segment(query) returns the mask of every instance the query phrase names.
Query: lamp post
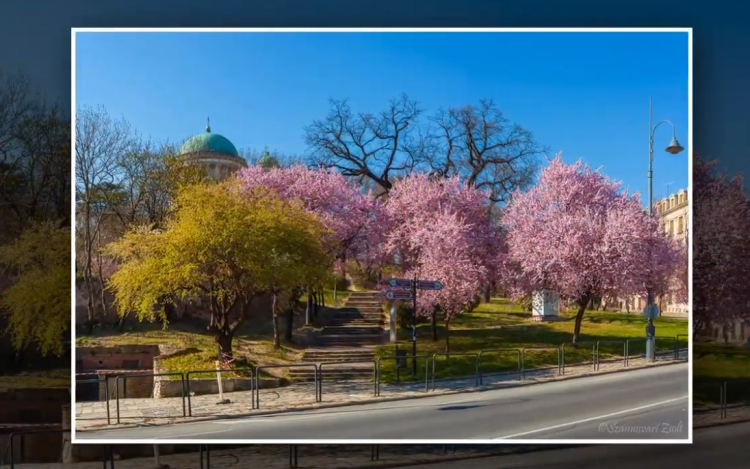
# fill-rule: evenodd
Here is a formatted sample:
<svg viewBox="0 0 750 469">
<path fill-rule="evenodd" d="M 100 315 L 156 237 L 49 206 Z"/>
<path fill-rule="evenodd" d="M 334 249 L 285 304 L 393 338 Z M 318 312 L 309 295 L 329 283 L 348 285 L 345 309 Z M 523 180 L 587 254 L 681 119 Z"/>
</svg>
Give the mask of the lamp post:
<svg viewBox="0 0 750 469">
<path fill-rule="evenodd" d="M 653 217 L 653 153 L 654 135 L 655 131 L 661 124 L 668 123 L 672 128 L 672 139 L 665 151 L 670 154 L 675 155 L 683 151 L 684 149 L 677 140 L 675 134 L 675 126 L 670 120 L 662 120 L 653 126 L 653 101 L 650 97 L 649 122 L 649 156 L 648 179 L 648 211 L 649 217 Z M 650 361 L 655 361 L 655 328 L 653 321 L 659 314 L 658 308 L 655 304 L 654 294 L 651 285 L 648 285 L 647 296 L 647 303 L 644 313 L 648 320 L 646 328 L 646 359 Z"/>
</svg>

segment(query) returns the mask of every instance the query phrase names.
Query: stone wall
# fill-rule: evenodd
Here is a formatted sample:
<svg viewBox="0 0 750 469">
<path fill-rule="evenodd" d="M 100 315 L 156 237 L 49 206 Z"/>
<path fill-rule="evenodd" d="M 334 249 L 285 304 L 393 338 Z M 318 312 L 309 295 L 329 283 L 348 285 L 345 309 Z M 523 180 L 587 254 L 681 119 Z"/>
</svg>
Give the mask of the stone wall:
<svg viewBox="0 0 750 469">
<path fill-rule="evenodd" d="M 153 368 L 153 359 L 160 354 L 160 346 L 156 345 L 124 345 L 116 347 L 76 347 L 76 368 L 77 372 L 89 370 L 142 370 L 147 371 Z"/>
<path fill-rule="evenodd" d="M 19 435 L 14 438 L 14 454 L 16 463 L 21 461 L 33 463 L 54 462 L 59 461 L 61 448 L 61 434 L 58 430 L 62 421 L 61 407 L 70 403 L 70 388 L 18 388 L 0 392 L 0 455 L 9 455 L 8 440 L 8 434 L 26 431 L 54 430 L 50 433 L 24 435 L 22 441 Z"/>
<path fill-rule="evenodd" d="M 0 391 L 0 422 L 7 424 L 23 423 L 28 424 L 38 424 L 61 423 L 60 409 L 63 404 L 70 403 L 71 397 L 69 388 L 19 388 Z"/>
</svg>

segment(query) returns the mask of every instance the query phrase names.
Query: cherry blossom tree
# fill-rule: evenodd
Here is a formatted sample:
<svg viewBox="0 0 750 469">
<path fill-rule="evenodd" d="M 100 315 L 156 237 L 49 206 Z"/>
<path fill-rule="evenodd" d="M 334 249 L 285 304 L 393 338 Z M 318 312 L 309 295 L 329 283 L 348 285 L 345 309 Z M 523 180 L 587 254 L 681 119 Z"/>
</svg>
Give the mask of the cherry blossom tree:
<svg viewBox="0 0 750 469">
<path fill-rule="evenodd" d="M 444 287 L 438 291 L 419 291 L 417 315 L 432 317 L 434 322 L 434 313 L 440 310 L 445 327 L 445 352 L 450 352 L 449 329 L 451 320 L 465 311 L 476 298 L 488 275 L 488 269 L 481 260 L 481 247 L 474 244 L 473 233 L 480 226 L 458 213 L 445 210 L 436 215 L 430 224 L 419 227 L 413 231 L 410 241 L 414 247 L 420 246 L 420 256 L 418 262 L 408 274 L 410 279 L 416 274 L 418 278 L 440 281 Z"/>
<path fill-rule="evenodd" d="M 395 182 L 386 200 L 385 211 L 390 222 L 390 228 L 385 240 L 384 251 L 395 257 L 399 256 L 404 275 L 439 281 L 445 286 L 438 292 L 421 292 L 416 314 L 430 317 L 433 325 L 433 340 L 436 340 L 436 312 L 442 312 L 447 331 L 452 318 L 461 313 L 476 300 L 482 289 L 499 270 L 498 261 L 502 254 L 499 229 L 492 221 L 488 209 L 488 198 L 486 194 L 461 183 L 458 177 L 431 179 L 426 175 L 412 174 Z M 448 333 L 446 334 L 446 351 L 449 347 Z"/>
<path fill-rule="evenodd" d="M 716 162 L 704 160 L 695 155 L 693 169 L 693 228 L 691 233 L 693 249 L 693 319 L 696 332 L 714 323 L 724 324 L 737 319 L 750 318 L 748 308 L 750 277 L 750 236 L 748 229 L 750 214 L 746 192 L 742 177 L 729 178 L 716 170 Z"/>
<path fill-rule="evenodd" d="M 270 190 L 282 199 L 299 201 L 305 209 L 314 214 L 321 220 L 328 230 L 324 244 L 329 248 L 333 263 L 328 267 L 332 270 L 337 266 L 345 267 L 347 258 L 372 266 L 382 259 L 381 247 L 383 234 L 387 223 L 381 202 L 359 190 L 346 179 L 341 173 L 323 168 L 313 169 L 300 165 L 266 168 L 257 164 L 243 169 L 236 174 L 238 178 L 247 190 L 264 189 Z M 308 290 L 308 308 L 313 309 L 313 296 L 324 297 L 316 294 L 315 286 L 306 286 Z M 290 310 L 287 315 L 287 321 L 294 320 Z M 291 331 L 292 327 L 287 327 L 287 331 Z"/>
<path fill-rule="evenodd" d="M 507 230 L 510 265 L 516 265 L 518 269 L 514 284 L 517 293 L 543 290 L 555 292 L 564 300 L 575 303 L 578 307 L 572 339 L 574 343 L 578 340 L 583 315 L 592 298 L 613 295 L 644 294 L 649 287 L 655 292 L 665 291 L 665 285 L 674 275 L 679 263 L 679 246 L 662 231 L 656 219 L 648 217 L 638 196 L 621 190 L 619 182 L 612 181 L 599 171 L 585 165 L 580 161 L 567 166 L 558 154 L 541 173 L 538 184 L 526 193 L 516 192 L 504 213 L 503 222 Z"/>
</svg>

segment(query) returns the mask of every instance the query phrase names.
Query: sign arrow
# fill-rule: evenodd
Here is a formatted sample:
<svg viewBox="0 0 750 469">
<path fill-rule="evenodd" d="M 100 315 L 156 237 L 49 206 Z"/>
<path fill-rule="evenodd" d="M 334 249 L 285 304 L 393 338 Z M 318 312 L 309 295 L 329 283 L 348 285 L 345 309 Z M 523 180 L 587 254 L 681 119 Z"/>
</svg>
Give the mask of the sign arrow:
<svg viewBox="0 0 750 469">
<path fill-rule="evenodd" d="M 411 293 L 406 291 L 387 291 L 385 294 L 386 298 L 390 300 L 411 299 Z"/>
<path fill-rule="evenodd" d="M 411 288 L 413 283 L 413 281 L 408 279 L 404 279 L 392 278 L 388 280 L 388 283 L 391 287 L 396 288 Z"/>
<path fill-rule="evenodd" d="M 431 281 L 419 280 L 417 283 L 417 288 L 421 290 L 432 290 L 437 291 L 442 289 L 443 285 L 439 282 L 435 281 Z"/>
</svg>

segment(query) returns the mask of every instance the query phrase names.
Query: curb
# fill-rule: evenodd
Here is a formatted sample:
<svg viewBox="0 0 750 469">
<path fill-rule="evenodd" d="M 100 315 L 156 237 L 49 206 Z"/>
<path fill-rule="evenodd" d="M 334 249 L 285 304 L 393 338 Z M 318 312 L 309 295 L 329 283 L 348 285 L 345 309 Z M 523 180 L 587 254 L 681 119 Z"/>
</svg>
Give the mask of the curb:
<svg viewBox="0 0 750 469">
<path fill-rule="evenodd" d="M 705 424 L 701 425 L 693 425 L 693 429 L 695 430 L 713 428 L 727 426 L 737 424 L 747 423 L 750 422 L 750 417 L 746 417 L 742 419 L 727 421 L 727 420 L 710 423 Z"/>
<path fill-rule="evenodd" d="M 501 387 L 471 388 L 458 390 L 427 392 L 423 394 L 414 396 L 403 396 L 379 398 L 372 398 L 359 401 L 351 401 L 340 403 L 333 403 L 315 406 L 311 405 L 289 409 L 272 410 L 240 414 L 235 414 L 231 416 L 217 416 L 195 417 L 188 421 L 175 422 L 159 424 L 122 424 L 114 428 L 110 426 L 105 426 L 93 429 L 76 429 L 75 434 L 81 434 L 102 431 L 173 425 L 177 425 L 210 421 L 225 420 L 250 417 L 274 415 L 315 410 L 322 410 L 371 404 L 404 401 L 436 396 L 445 396 L 492 391 L 502 389 L 509 389 L 591 377 L 660 367 L 687 363 L 681 360 L 679 361 L 668 361 L 647 366 L 632 368 L 623 367 L 622 369 L 585 373 L 573 376 L 562 376 L 555 380 L 516 383 Z M 75 443 L 82 443 L 77 437 Z"/>
<path fill-rule="evenodd" d="M 509 456 L 537 452 L 557 450 L 573 447 L 579 447 L 584 445 L 542 445 L 533 447 L 525 447 L 507 450 L 496 450 L 488 453 L 459 456 L 449 456 L 444 458 L 429 460 L 425 459 L 413 461 L 398 462 L 379 464 L 375 463 L 356 466 L 357 467 L 352 469 L 394 469 L 407 467 L 424 466 L 434 464 L 440 464 L 463 461 L 468 461 L 501 456 Z"/>
</svg>

